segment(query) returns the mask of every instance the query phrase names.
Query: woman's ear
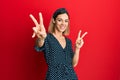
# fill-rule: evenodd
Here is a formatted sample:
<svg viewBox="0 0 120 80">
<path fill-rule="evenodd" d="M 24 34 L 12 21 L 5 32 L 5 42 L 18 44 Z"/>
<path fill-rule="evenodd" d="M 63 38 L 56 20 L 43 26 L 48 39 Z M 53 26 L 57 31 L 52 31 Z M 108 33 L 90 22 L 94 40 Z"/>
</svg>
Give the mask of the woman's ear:
<svg viewBox="0 0 120 80">
<path fill-rule="evenodd" d="M 52 18 L 52 23 L 55 24 L 55 20 L 53 19 Z"/>
</svg>

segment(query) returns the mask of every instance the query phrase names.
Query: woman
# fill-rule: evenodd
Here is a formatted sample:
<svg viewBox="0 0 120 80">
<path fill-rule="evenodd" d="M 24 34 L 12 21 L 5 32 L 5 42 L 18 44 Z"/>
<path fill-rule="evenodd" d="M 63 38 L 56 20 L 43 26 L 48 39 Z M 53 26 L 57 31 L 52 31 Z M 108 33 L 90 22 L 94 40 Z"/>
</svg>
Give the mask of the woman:
<svg viewBox="0 0 120 80">
<path fill-rule="evenodd" d="M 71 40 L 64 36 L 67 35 L 69 32 L 69 27 L 70 23 L 69 19 L 69 15 L 65 8 L 58 8 L 54 13 L 50 22 L 50 25 L 48 31 L 49 32 L 47 35 L 46 31 L 44 27 L 42 15 L 43 14 L 39 13 L 40 19 L 40 23 L 39 25 L 37 21 L 31 14 L 30 16 L 34 23 L 35 23 L 36 27 L 33 27 L 34 33 L 32 37 L 35 37 L 35 34 L 38 37 L 36 41 L 36 45 L 35 49 L 38 51 L 43 51 L 45 56 L 46 61 L 48 65 L 48 69 L 46 77 L 46 80 L 78 80 L 78 79 L 75 72 L 73 68 L 74 67 L 76 66 L 78 62 L 80 49 L 83 45 L 83 38 L 87 33 L 86 31 L 80 38 L 81 31 L 81 29 L 79 33 L 76 41 L 75 50 L 73 53 Z"/>
</svg>

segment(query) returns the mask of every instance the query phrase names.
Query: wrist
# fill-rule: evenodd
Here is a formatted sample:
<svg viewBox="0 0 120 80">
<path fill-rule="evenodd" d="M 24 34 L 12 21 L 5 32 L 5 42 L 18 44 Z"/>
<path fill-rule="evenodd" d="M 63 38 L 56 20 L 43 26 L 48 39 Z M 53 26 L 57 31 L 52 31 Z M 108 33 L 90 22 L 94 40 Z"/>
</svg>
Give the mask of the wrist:
<svg viewBox="0 0 120 80">
<path fill-rule="evenodd" d="M 44 43 L 44 41 L 45 39 L 38 38 L 37 40 L 37 44 L 40 48 Z"/>
<path fill-rule="evenodd" d="M 38 41 L 41 42 L 45 40 L 45 38 L 38 38 Z"/>
<path fill-rule="evenodd" d="M 82 47 L 80 47 L 76 45 L 75 44 L 75 49 L 80 49 Z"/>
<path fill-rule="evenodd" d="M 80 49 L 80 47 L 75 46 L 75 50 L 79 51 Z"/>
<path fill-rule="evenodd" d="M 80 50 L 80 48 L 75 48 L 75 50 Z"/>
</svg>

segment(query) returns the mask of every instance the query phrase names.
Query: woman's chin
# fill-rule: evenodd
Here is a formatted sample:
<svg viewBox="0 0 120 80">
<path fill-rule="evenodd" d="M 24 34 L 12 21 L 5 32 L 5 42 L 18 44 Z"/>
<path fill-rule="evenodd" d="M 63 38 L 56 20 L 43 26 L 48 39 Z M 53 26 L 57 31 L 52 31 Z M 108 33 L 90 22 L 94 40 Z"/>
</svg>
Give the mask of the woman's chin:
<svg viewBox="0 0 120 80">
<path fill-rule="evenodd" d="M 60 30 L 60 32 L 64 32 L 66 30 Z"/>
</svg>

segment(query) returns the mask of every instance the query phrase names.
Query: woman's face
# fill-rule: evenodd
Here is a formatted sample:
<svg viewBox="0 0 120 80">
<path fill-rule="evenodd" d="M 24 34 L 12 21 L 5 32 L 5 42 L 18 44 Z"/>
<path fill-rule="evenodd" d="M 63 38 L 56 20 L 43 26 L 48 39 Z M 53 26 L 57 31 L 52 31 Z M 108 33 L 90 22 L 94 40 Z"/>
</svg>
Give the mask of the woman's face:
<svg viewBox="0 0 120 80">
<path fill-rule="evenodd" d="M 67 14 L 65 13 L 63 14 L 58 15 L 55 21 L 55 30 L 59 31 L 60 32 L 64 32 L 67 28 L 69 24 L 69 18 Z"/>
</svg>

